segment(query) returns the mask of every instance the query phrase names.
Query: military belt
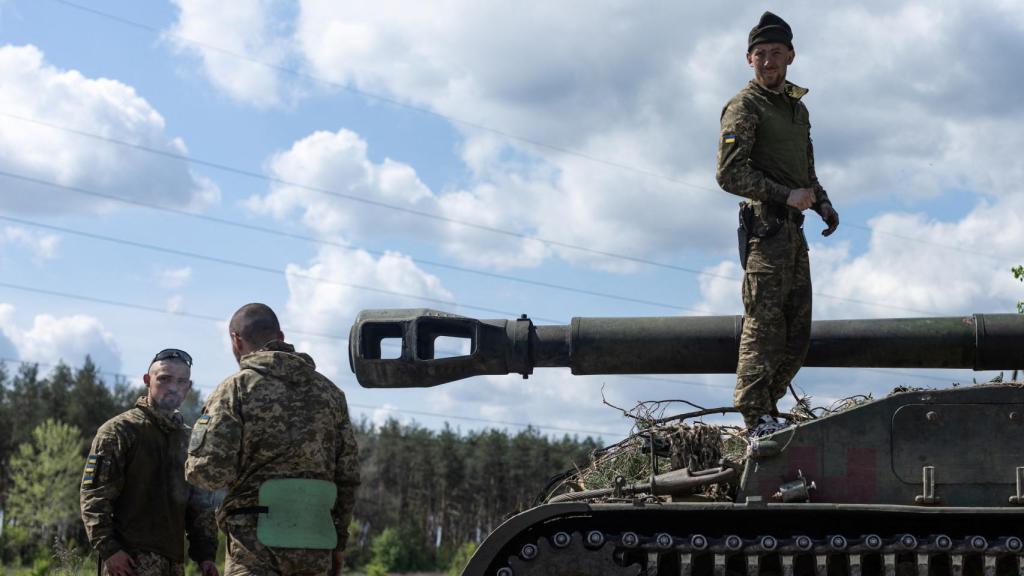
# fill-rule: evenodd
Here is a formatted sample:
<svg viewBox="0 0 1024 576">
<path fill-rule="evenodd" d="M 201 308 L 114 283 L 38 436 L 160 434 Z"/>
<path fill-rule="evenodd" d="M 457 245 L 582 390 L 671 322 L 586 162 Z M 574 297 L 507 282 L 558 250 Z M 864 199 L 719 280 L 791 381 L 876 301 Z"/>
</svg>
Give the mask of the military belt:
<svg viewBox="0 0 1024 576">
<path fill-rule="evenodd" d="M 269 513 L 269 507 L 265 506 L 248 506 L 246 507 L 241 507 L 230 510 L 225 513 L 227 517 L 238 515 L 252 514 Z"/>
</svg>

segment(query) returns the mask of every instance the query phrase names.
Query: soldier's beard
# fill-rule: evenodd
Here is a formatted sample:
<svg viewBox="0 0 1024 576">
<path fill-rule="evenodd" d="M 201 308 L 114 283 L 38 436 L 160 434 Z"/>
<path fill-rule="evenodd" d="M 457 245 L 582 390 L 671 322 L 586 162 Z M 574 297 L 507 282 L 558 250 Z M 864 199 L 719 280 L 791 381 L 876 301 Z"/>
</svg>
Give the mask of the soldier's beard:
<svg viewBox="0 0 1024 576">
<path fill-rule="evenodd" d="M 166 395 L 159 399 L 150 398 L 151 405 L 158 410 L 169 413 L 177 409 L 181 403 L 181 399 L 174 395 Z"/>
</svg>

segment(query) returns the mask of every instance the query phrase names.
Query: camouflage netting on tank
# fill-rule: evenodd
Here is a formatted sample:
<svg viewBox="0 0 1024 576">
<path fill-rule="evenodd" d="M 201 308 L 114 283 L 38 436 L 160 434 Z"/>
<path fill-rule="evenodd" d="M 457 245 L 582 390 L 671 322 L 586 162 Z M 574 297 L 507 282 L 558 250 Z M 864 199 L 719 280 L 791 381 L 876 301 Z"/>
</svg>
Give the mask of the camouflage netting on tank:
<svg viewBox="0 0 1024 576">
<path fill-rule="evenodd" d="M 619 486 L 649 483 L 654 476 L 675 470 L 687 469 L 693 472 L 729 466 L 739 467 L 747 457 L 749 442 L 746 429 L 738 426 L 713 424 L 702 421 L 702 417 L 737 412 L 733 407 L 705 408 L 685 400 L 644 401 L 628 410 L 606 404 L 620 411 L 634 422 L 631 433 L 621 441 L 593 452 L 588 466 L 567 472 L 547 495 L 547 499 L 568 493 L 615 489 L 618 480 Z M 790 413 L 780 415 L 792 425 L 848 410 L 873 399 L 871 395 L 858 395 L 836 401 L 828 406 L 812 407 L 810 396 L 800 397 Z M 726 482 L 707 485 L 691 493 L 671 497 L 678 500 L 730 500 L 736 488 Z M 666 409 L 681 402 L 697 410 L 664 417 Z M 584 500 L 599 501 L 614 501 L 625 497 L 603 494 Z M 670 497 L 659 497 L 640 492 L 630 497 L 651 500 L 666 500 Z"/>
</svg>

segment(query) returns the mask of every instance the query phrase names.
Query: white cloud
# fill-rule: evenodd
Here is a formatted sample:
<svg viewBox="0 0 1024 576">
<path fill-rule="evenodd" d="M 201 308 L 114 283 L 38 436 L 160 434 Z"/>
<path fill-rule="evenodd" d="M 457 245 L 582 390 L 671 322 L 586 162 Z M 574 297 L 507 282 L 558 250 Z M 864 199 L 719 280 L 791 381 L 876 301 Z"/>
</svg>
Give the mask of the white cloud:
<svg viewBox="0 0 1024 576">
<path fill-rule="evenodd" d="M 375 426 L 380 427 L 384 425 L 390 420 L 395 420 L 403 424 L 409 424 L 412 420 L 402 413 L 397 406 L 389 403 L 385 403 L 373 411 L 370 417 L 370 422 Z"/>
<path fill-rule="evenodd" d="M 314 161 L 314 184 L 349 193 L 360 186 L 378 186 L 374 196 L 411 209 L 435 209 L 445 216 L 607 252 L 666 257 L 685 251 L 728 251 L 733 198 L 717 190 L 712 176 L 719 109 L 750 75 L 742 58 L 745 35 L 759 11 L 723 6 L 675 5 L 645 12 L 589 3 L 528 3 L 515 8 L 458 1 L 414 7 L 400 1 L 348 4 L 319 0 L 304 0 L 288 30 L 246 23 L 283 15 L 272 3 L 249 2 L 239 28 L 271 45 L 290 33 L 313 75 L 556 147 L 538 147 L 455 122 L 452 126 L 463 132 L 462 157 L 473 181 L 455 190 L 408 192 L 423 187 L 402 185 L 400 194 L 386 196 L 375 181 L 336 172 L 333 179 Z M 1004 130 L 1022 119 L 1024 107 L 1007 95 L 1019 92 L 1019 79 L 991 64 L 1010 46 L 1021 46 L 1020 11 L 1003 3 L 953 3 L 940 12 L 915 2 L 839 8 L 801 2 L 784 15 L 794 26 L 799 57 L 790 72 L 794 82 L 810 84 L 820 175 L 840 208 L 868 199 L 895 198 L 912 206 L 950 189 L 966 187 L 984 194 L 1009 195 L 1024 175 L 1024 165 L 1013 153 L 1024 145 L 1024 136 Z M 605 269 L 632 270 L 623 262 L 564 248 L 553 248 L 452 224 L 441 230 L 443 249 L 466 263 L 499 267 L 535 266 L 551 255 Z M 353 205 L 337 211 L 307 210 L 306 223 L 347 235 L 354 221 L 379 221 L 383 211 Z M 195 3 L 193 17 L 202 14 L 212 28 L 223 29 L 229 14 Z M 300 204 L 307 194 L 278 187 L 276 203 Z M 684 35 L 677 32 L 680 21 L 701 23 Z M 389 219 L 411 222 L 408 216 L 389 215 Z M 589 160 L 558 150 L 577 150 Z M 323 137 L 307 145 L 329 145 Z M 421 223 L 433 235 L 436 227 Z"/>
<path fill-rule="evenodd" d="M 157 276 L 161 287 L 170 290 L 176 290 L 181 288 L 188 284 L 192 276 L 192 268 L 187 266 L 179 268 L 165 268 L 157 270 Z"/>
<path fill-rule="evenodd" d="M 290 51 L 290 40 L 285 30 L 281 30 L 274 11 L 284 9 L 288 6 L 280 0 L 235 0 L 231 2 L 222 2 L 215 0 L 173 0 L 179 11 L 175 24 L 164 35 L 178 51 L 200 57 L 206 79 L 233 99 L 262 108 L 284 103 L 296 95 L 296 90 L 285 85 L 275 69 L 287 63 Z"/>
<path fill-rule="evenodd" d="M 871 232 L 866 252 L 855 256 L 845 255 L 846 250 L 834 252 L 827 258 L 812 252 L 812 268 L 816 289 L 822 293 L 877 304 L 868 305 L 827 298 L 816 298 L 815 307 L 824 317 L 942 316 L 981 312 L 1012 312 L 1019 288 L 1009 271 L 1020 259 L 1020 246 L 1024 245 L 1024 196 L 1001 198 L 992 203 L 983 202 L 959 220 L 948 222 L 920 214 L 884 214 L 870 221 Z"/>
<path fill-rule="evenodd" d="M 79 365 L 88 354 L 102 370 L 115 372 L 121 369 L 121 353 L 113 334 L 96 318 L 86 315 L 77 315 L 58 317 L 47 314 L 36 315 L 30 328 L 20 327 L 15 320 L 15 310 L 13 306 L 0 303 L 0 323 L 4 337 L 13 344 L 20 361 L 54 364 L 61 360 L 71 365 Z"/>
<path fill-rule="evenodd" d="M 185 312 L 185 300 L 183 295 L 175 295 L 167 299 L 167 303 L 165 308 L 167 312 L 174 314 L 179 314 Z"/>
<path fill-rule="evenodd" d="M 303 334 L 285 335 L 301 349 L 309 351 L 317 362 L 320 370 L 333 379 L 348 370 L 346 335 L 359 310 L 368 308 L 429 307 L 432 303 L 414 297 L 450 301 L 454 298 L 437 277 L 423 272 L 406 256 L 390 252 L 377 259 L 362 250 L 346 250 L 328 246 L 322 248 L 308 266 L 290 264 L 286 270 L 289 295 L 283 324 Z M 319 338 L 312 335 L 322 335 L 333 338 Z"/>
<path fill-rule="evenodd" d="M 49 260 L 55 258 L 62 238 L 53 234 L 32 231 L 21 227 L 7 226 L 0 235 L 0 247 L 4 244 L 25 247 L 37 260 Z"/>
<path fill-rule="evenodd" d="M 737 280 L 743 277 L 743 271 L 736 259 L 728 260 L 702 270 L 705 274 L 699 276 L 700 292 L 702 299 L 698 309 L 709 315 L 740 315 L 744 313 L 741 292 L 741 282 Z"/>
<path fill-rule="evenodd" d="M 54 128 L 5 116 L 0 118 L 0 169 L 23 176 L 120 196 L 198 209 L 219 200 L 219 190 L 210 180 L 195 176 L 185 165 L 151 154 L 101 142 Z M 61 70 L 45 62 L 43 53 L 35 46 L 0 46 L 0 108 L 6 114 L 130 142 L 175 154 L 188 153 L 181 139 L 166 136 L 164 118 L 130 86 L 105 78 L 91 79 L 74 70 Z M 57 212 L 78 209 L 97 210 L 110 204 L 87 196 L 7 178 L 3 181 L 5 208 L 16 211 Z"/>
<path fill-rule="evenodd" d="M 858 240 L 856 246 L 867 246 L 855 254 L 852 241 L 811 240 L 811 268 L 814 290 L 814 313 L 816 318 L 947 316 L 979 312 L 1014 312 L 1013 305 L 1020 296 L 1020 286 L 1008 270 L 1021 262 L 1020 246 L 1024 245 L 1024 195 L 1001 197 L 991 203 L 983 201 L 959 220 L 944 221 L 918 213 L 887 213 L 871 219 L 866 241 Z M 739 302 L 740 283 L 708 275 L 700 279 L 702 301 L 700 308 L 717 314 L 726 313 Z M 740 277 L 739 267 L 730 259 L 706 270 L 711 274 Z M 860 231 L 847 232 L 851 237 L 864 237 Z"/>
</svg>

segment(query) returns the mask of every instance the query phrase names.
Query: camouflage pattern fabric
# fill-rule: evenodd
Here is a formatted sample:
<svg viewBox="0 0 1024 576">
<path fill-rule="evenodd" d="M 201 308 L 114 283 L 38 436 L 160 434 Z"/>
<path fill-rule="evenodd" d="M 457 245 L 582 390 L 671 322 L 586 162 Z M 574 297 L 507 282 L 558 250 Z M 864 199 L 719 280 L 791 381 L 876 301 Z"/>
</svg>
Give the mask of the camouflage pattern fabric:
<svg viewBox="0 0 1024 576">
<path fill-rule="evenodd" d="M 787 82 L 782 92 L 776 93 L 751 82 L 729 101 L 722 111 L 716 175 L 718 183 L 724 190 L 757 202 L 772 202 L 785 209 L 790 190 L 797 188 L 813 188 L 817 203 L 811 208 L 820 213 L 820 206 L 829 200 L 827 193 L 820 184 L 815 172 L 812 141 L 810 135 L 809 114 L 801 99 L 809 90 Z"/>
<path fill-rule="evenodd" d="M 356 491 L 359 483 L 357 449 L 343 391 L 318 372 L 310 355 L 296 353 L 292 346 L 283 342 L 272 342 L 262 349 L 242 357 L 239 372 L 221 382 L 206 403 L 203 414 L 197 422 L 189 445 L 186 475 L 189 481 L 208 489 L 226 488 L 227 492 L 218 514 L 218 523 L 233 542 L 229 550 L 230 574 L 298 573 L 287 567 L 330 565 L 331 550 L 306 550 L 284 551 L 257 545 L 255 534 L 255 514 L 229 515 L 230 511 L 258 505 L 258 489 L 264 481 L 279 478 L 309 478 L 331 481 L 337 485 L 338 496 L 332 511 L 339 549 L 344 549 Z M 303 555 L 300 562 L 290 563 L 294 554 Z"/>
<path fill-rule="evenodd" d="M 156 553 L 148 552 L 139 552 L 132 555 L 135 564 L 133 568 L 137 576 L 184 576 L 185 570 L 185 565 L 181 562 L 176 562 Z M 111 576 L 104 565 L 102 572 L 102 576 Z"/>
<path fill-rule="evenodd" d="M 226 546 L 226 561 L 224 569 L 224 576 L 268 576 L 286 574 L 293 576 L 318 575 L 328 574 L 332 564 L 331 552 L 323 550 L 273 548 L 261 544 L 256 537 L 256 515 L 235 515 L 227 518 L 224 527 L 227 539 Z"/>
<path fill-rule="evenodd" d="M 176 412 L 169 418 L 151 407 L 146 396 L 138 399 L 133 408 L 107 421 L 99 429 L 87 457 L 80 488 L 81 515 L 90 543 L 104 560 L 120 550 L 136 555 L 155 554 L 177 564 L 184 561 L 184 537 L 188 535 L 190 556 L 197 562 L 213 559 L 217 546 L 217 531 L 211 494 L 185 483 L 184 465 L 190 430 L 182 421 L 180 413 Z"/>
<path fill-rule="evenodd" d="M 812 295 L 806 242 L 801 228 L 789 220 L 774 236 L 751 239 L 746 271 L 743 284 L 744 321 L 740 344 L 734 404 L 742 412 L 747 427 L 752 427 L 760 416 L 774 413 L 777 401 L 785 395 L 789 384 L 800 368 L 808 350 L 810 337 Z"/>
<path fill-rule="evenodd" d="M 751 81 L 723 108 L 717 163 L 717 181 L 725 191 L 750 199 L 755 213 L 742 290 L 745 318 L 740 347 L 734 403 L 740 410 L 748 427 L 753 426 L 761 415 L 774 413 L 777 401 L 784 396 L 789 383 L 802 365 L 808 348 L 811 319 L 811 286 L 806 241 L 799 223 L 802 219 L 798 210 L 786 205 L 790 190 L 798 188 L 811 188 L 816 196 L 812 209 L 820 214 L 824 205 L 830 202 L 815 173 L 809 114 L 801 99 L 808 91 L 787 81 L 780 93 L 768 90 Z"/>
</svg>

